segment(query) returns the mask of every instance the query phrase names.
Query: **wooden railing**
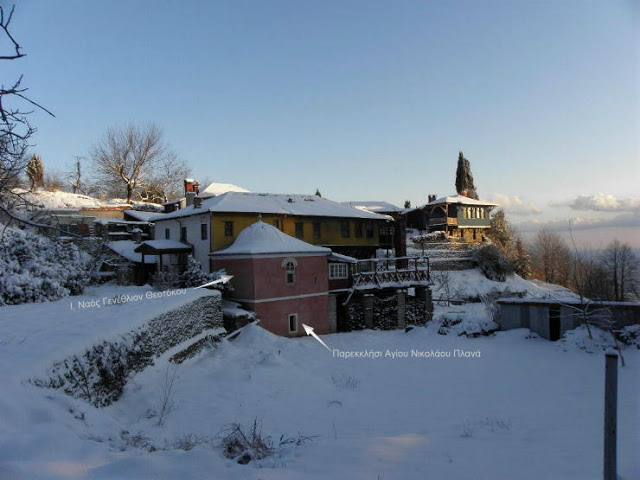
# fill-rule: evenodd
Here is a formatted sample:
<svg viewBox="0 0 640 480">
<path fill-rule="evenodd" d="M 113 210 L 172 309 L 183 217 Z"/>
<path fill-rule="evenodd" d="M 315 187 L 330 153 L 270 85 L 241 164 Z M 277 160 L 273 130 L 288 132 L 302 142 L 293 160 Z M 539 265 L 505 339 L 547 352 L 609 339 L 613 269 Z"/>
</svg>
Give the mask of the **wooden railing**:
<svg viewBox="0 0 640 480">
<path fill-rule="evenodd" d="M 358 260 L 353 268 L 353 281 L 350 292 L 343 304 L 347 304 L 356 290 L 361 290 L 371 288 L 381 288 L 398 286 L 407 287 L 429 284 L 430 280 L 430 267 L 429 258 L 425 256 L 418 257 L 393 257 Z"/>
<path fill-rule="evenodd" d="M 429 220 L 429 224 L 430 226 L 439 225 L 450 225 L 454 226 L 458 225 L 458 219 L 455 217 L 440 217 L 438 218 L 430 218 Z"/>
<path fill-rule="evenodd" d="M 358 289 L 377 288 L 400 286 L 424 285 L 430 282 L 430 266 L 428 257 L 421 256 L 419 257 L 394 257 L 359 260 L 353 268 L 353 282 L 351 287 L 351 291 L 345 303 L 349 301 L 354 291 Z"/>
</svg>

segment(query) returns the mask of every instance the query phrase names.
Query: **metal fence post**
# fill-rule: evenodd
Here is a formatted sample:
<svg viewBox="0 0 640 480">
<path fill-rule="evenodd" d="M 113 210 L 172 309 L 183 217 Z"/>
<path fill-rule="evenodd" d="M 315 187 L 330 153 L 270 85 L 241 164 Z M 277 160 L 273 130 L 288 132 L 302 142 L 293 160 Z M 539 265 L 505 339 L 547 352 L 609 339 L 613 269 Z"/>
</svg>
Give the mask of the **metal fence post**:
<svg viewBox="0 0 640 480">
<path fill-rule="evenodd" d="M 604 480 L 616 480 L 617 469 L 617 390 L 618 354 L 608 352 L 605 356 L 605 378 L 604 421 Z"/>
</svg>

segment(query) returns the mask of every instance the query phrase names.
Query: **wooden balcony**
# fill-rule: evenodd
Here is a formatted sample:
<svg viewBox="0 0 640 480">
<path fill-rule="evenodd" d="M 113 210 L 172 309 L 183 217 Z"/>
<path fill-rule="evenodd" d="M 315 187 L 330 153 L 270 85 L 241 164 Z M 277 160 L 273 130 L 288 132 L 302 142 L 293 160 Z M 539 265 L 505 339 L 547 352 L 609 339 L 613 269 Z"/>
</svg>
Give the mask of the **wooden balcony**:
<svg viewBox="0 0 640 480">
<path fill-rule="evenodd" d="M 344 303 L 348 303 L 355 290 L 365 290 L 387 288 L 408 288 L 416 286 L 424 286 L 430 284 L 430 269 L 429 258 L 422 257 L 396 257 L 358 260 L 353 269 L 353 281 L 349 295 Z"/>
<path fill-rule="evenodd" d="M 453 226 L 457 226 L 458 224 L 458 219 L 455 217 L 448 217 L 444 218 L 430 218 L 429 221 L 429 226 L 444 225 Z"/>
</svg>

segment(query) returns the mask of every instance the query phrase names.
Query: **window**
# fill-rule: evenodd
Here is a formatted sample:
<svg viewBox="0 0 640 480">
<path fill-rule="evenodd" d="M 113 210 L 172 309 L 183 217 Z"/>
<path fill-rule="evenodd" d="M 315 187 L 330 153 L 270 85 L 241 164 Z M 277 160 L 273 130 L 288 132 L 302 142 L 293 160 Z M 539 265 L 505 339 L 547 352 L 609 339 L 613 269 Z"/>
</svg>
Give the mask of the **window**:
<svg viewBox="0 0 640 480">
<path fill-rule="evenodd" d="M 295 237 L 300 239 L 304 238 L 304 223 L 302 222 L 296 222 L 295 225 Z"/>
<path fill-rule="evenodd" d="M 366 237 L 369 238 L 373 238 L 374 236 L 374 231 L 373 224 L 370 222 L 368 222 L 366 226 Z"/>
<path fill-rule="evenodd" d="M 232 236 L 233 236 L 233 222 L 231 221 L 226 221 L 224 222 L 224 226 L 225 236 L 229 237 Z"/>
<path fill-rule="evenodd" d="M 170 239 L 170 230 L 169 228 L 165 228 L 165 239 Z"/>
<path fill-rule="evenodd" d="M 186 242 L 187 240 L 187 228 L 183 226 L 180 230 L 180 241 L 182 242 Z"/>
<path fill-rule="evenodd" d="M 313 238 L 315 239 L 319 239 L 321 236 L 321 223 L 319 222 L 314 222 L 313 225 Z"/>
<path fill-rule="evenodd" d="M 357 238 L 361 238 L 363 235 L 363 231 L 362 224 L 361 222 L 357 222 L 355 225 L 355 237 Z"/>
<path fill-rule="evenodd" d="M 295 271 L 297 266 L 297 262 L 293 258 L 288 258 L 283 261 L 283 267 L 285 268 L 286 278 L 286 285 L 295 285 Z"/>
<path fill-rule="evenodd" d="M 278 228 L 278 229 L 282 228 L 280 226 L 280 220 L 278 219 L 273 219 L 272 223 L 274 227 Z"/>
<path fill-rule="evenodd" d="M 350 236 L 350 226 L 349 221 L 341 221 L 340 223 L 341 233 L 343 238 L 349 238 Z"/>
<path fill-rule="evenodd" d="M 343 263 L 329 263 L 329 279 L 344 279 L 348 278 L 348 271 L 347 264 Z"/>
<path fill-rule="evenodd" d="M 289 333 L 296 333 L 298 330 L 298 318 L 297 314 L 293 313 L 295 314 L 289 314 L 288 317 L 289 329 Z"/>
<path fill-rule="evenodd" d="M 207 240 L 208 236 L 208 230 L 207 225 L 206 223 L 202 223 L 201 226 L 201 240 Z"/>
</svg>

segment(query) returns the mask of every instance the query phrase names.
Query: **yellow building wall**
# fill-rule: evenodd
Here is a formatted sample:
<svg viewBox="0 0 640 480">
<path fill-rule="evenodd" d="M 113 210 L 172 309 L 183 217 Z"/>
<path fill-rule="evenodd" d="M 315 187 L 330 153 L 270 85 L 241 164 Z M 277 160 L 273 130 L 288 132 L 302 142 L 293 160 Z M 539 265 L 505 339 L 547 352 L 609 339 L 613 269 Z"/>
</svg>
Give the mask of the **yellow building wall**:
<svg viewBox="0 0 640 480">
<path fill-rule="evenodd" d="M 326 246 L 338 245 L 343 246 L 379 246 L 379 229 L 387 224 L 387 220 L 349 219 L 350 220 L 328 217 L 310 217 L 269 214 L 263 214 L 261 218 L 263 222 L 279 227 L 281 231 L 296 238 L 296 222 L 303 222 L 303 235 L 300 239 L 310 244 Z M 211 249 L 215 251 L 225 248 L 231 245 L 239 233 L 245 228 L 258 221 L 258 216 L 254 214 L 232 213 L 227 214 L 214 212 L 211 216 Z M 349 221 L 349 238 L 342 237 L 341 221 Z M 225 236 L 225 224 L 228 220 L 233 222 L 233 236 Z M 313 223 L 320 222 L 320 238 L 314 237 L 314 230 Z M 371 223 L 373 227 L 373 238 L 367 238 L 367 223 Z M 362 237 L 356 237 L 356 223 L 360 223 L 362 227 Z"/>
</svg>

